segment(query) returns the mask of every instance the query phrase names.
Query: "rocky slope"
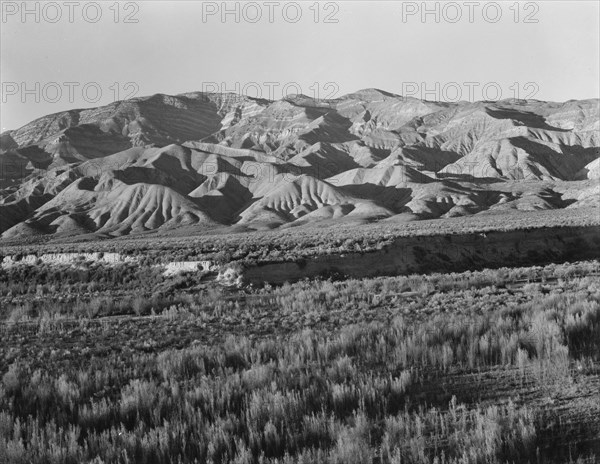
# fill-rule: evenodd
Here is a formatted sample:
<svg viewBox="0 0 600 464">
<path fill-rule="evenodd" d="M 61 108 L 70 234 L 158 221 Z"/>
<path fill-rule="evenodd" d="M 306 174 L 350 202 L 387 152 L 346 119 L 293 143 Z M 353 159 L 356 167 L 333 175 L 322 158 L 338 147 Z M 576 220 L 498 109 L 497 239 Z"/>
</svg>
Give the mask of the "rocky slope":
<svg viewBox="0 0 600 464">
<path fill-rule="evenodd" d="M 99 108 L 69 111 L 46 116 L 0 136 L 0 231 L 5 239 L 48 234 L 84 234 L 119 235 L 191 225 L 207 228 L 238 224 L 251 228 L 271 228 L 345 217 L 375 220 L 399 215 L 411 220 L 599 205 L 600 120 L 598 99 L 562 103 L 516 100 L 450 103 L 420 101 L 369 88 L 334 100 L 315 100 L 299 94 L 276 102 L 230 94 L 192 93 L 174 96 L 158 95 L 118 102 Z"/>
</svg>

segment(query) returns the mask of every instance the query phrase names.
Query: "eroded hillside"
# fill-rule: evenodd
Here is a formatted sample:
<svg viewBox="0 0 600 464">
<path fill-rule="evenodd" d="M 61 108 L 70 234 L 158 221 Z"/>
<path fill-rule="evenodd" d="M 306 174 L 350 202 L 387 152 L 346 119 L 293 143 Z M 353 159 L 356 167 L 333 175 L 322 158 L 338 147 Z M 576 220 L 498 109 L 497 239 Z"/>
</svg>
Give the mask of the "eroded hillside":
<svg viewBox="0 0 600 464">
<path fill-rule="evenodd" d="M 518 100 L 448 103 L 423 101 L 368 89 L 333 100 L 317 100 L 300 95 L 274 101 L 224 94 L 190 93 L 176 96 L 158 95 L 114 103 L 105 107 L 52 114 L 1 135 L 0 231 L 4 240 L 50 234 L 59 236 L 89 234 L 109 236 L 193 226 L 205 229 L 234 225 L 260 229 L 310 223 L 347 217 L 370 221 L 393 217 L 414 220 L 498 213 L 598 206 L 599 116 L 599 100 L 570 101 L 563 103 Z"/>
</svg>

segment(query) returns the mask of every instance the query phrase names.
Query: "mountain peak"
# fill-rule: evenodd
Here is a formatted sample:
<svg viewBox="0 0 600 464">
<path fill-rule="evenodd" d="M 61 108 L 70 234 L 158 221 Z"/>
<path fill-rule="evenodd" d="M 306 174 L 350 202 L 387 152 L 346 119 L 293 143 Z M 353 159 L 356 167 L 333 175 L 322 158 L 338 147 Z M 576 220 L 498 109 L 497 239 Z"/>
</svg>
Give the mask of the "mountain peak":
<svg viewBox="0 0 600 464">
<path fill-rule="evenodd" d="M 42 237 L 83 233 L 120 235 L 181 226 L 220 227 L 243 223 L 246 227 L 273 228 L 287 223 L 306 224 L 348 216 L 369 220 L 409 213 L 416 218 L 441 218 L 494 212 L 585 207 L 596 204 L 600 134 L 599 100 L 568 101 L 563 103 L 509 99 L 496 102 L 425 102 L 370 87 L 332 100 L 317 100 L 306 95 L 290 95 L 276 102 L 228 93 L 193 92 L 176 95 L 156 94 L 94 108 L 70 110 L 39 118 L 18 129 L 1 133 L 0 170 L 0 231 L 6 239 L 23 234 Z"/>
</svg>

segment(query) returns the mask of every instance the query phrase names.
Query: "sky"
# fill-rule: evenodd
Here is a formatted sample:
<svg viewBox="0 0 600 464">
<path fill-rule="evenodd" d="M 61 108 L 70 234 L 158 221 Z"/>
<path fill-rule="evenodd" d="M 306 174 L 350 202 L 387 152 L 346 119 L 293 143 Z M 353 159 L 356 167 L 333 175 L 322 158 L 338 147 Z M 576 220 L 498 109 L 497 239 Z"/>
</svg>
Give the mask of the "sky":
<svg viewBox="0 0 600 464">
<path fill-rule="evenodd" d="M 496 100 L 504 98 L 529 98 L 558 101 L 599 97 L 600 67 L 600 1 L 487 2 L 337 1 L 310 1 L 294 2 L 282 1 L 232 2 L 168 1 L 104 2 L 26 2 L 2 1 L 0 80 L 2 84 L 1 130 L 15 129 L 43 115 L 75 108 L 95 107 L 126 98 L 160 93 L 173 94 L 194 91 L 230 91 L 276 100 L 288 94 L 301 93 L 318 98 L 333 98 L 365 88 L 376 88 L 398 94 L 431 100 Z"/>
</svg>

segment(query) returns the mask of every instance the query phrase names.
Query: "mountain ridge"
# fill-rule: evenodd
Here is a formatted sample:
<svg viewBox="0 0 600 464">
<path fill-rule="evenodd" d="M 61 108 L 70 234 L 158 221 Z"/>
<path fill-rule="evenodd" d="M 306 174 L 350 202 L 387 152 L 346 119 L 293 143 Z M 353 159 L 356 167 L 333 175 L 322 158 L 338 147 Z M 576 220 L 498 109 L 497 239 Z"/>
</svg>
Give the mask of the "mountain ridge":
<svg viewBox="0 0 600 464">
<path fill-rule="evenodd" d="M 317 100 L 301 94 L 274 101 L 231 94 L 192 92 L 173 96 L 159 94 L 122 101 L 96 108 L 67 110 L 38 118 L 17 129 L 0 133 L 0 232 L 3 238 L 37 235 L 102 234 L 116 236 L 195 224 L 200 229 L 240 224 L 252 228 L 270 228 L 350 217 L 371 221 L 407 214 L 419 220 L 486 213 L 597 206 L 600 148 L 599 99 L 546 102 L 535 100 L 503 100 L 495 102 L 435 102 L 402 97 L 379 89 L 365 89 L 330 100 Z"/>
</svg>

